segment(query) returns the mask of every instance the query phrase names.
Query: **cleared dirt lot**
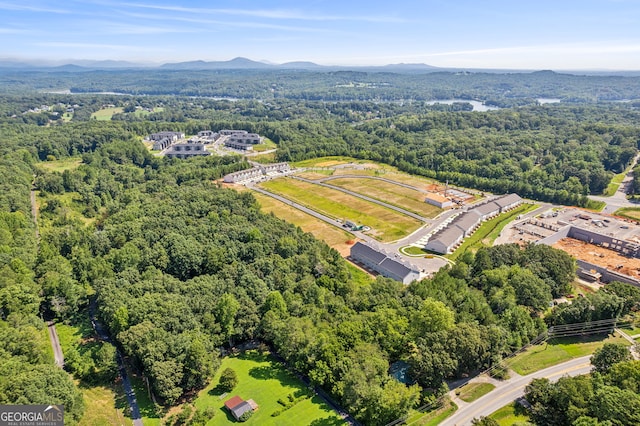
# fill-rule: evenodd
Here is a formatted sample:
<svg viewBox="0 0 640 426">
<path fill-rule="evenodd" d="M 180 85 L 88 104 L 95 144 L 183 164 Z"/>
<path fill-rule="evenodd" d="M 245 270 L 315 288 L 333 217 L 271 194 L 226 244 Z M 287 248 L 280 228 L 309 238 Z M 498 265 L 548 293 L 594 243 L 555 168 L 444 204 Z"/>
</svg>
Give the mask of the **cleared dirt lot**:
<svg viewBox="0 0 640 426">
<path fill-rule="evenodd" d="M 552 246 L 565 251 L 578 259 L 630 276 L 636 278 L 640 278 L 640 259 L 630 258 L 619 254 L 615 251 L 570 238 L 565 238 Z"/>
</svg>

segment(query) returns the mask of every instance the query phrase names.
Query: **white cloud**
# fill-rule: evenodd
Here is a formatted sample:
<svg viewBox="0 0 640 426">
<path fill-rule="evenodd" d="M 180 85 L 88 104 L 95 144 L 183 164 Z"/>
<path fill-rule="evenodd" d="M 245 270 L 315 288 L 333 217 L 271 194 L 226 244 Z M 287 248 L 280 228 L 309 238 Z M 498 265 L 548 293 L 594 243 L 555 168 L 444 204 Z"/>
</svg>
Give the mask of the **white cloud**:
<svg viewBox="0 0 640 426">
<path fill-rule="evenodd" d="M 404 19 L 391 16 L 373 16 L 361 15 L 355 16 L 327 15 L 311 11 L 276 9 L 240 9 L 218 8 L 195 8 L 180 6 L 124 2 L 98 2 L 98 4 L 103 4 L 115 7 L 122 7 L 144 9 L 149 9 L 200 15 L 206 14 L 211 15 L 223 15 L 240 16 L 269 19 L 290 20 L 323 21 L 354 21 L 378 23 L 401 23 L 408 22 Z"/>
<path fill-rule="evenodd" d="M 67 14 L 74 13 L 71 11 L 62 9 L 58 9 L 47 7 L 36 6 L 26 5 L 24 3 L 20 3 L 16 4 L 12 3 L 0 2 L 0 10 L 23 11 L 44 13 Z"/>
</svg>

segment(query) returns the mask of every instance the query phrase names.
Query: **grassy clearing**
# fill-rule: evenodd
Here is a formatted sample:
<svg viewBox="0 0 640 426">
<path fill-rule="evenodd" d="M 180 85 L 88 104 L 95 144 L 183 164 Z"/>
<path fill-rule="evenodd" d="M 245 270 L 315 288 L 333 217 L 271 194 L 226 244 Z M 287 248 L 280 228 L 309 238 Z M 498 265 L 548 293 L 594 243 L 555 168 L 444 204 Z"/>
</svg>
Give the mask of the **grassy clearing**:
<svg viewBox="0 0 640 426">
<path fill-rule="evenodd" d="M 262 425 L 295 426 L 303 424 L 308 424 L 332 426 L 343 423 L 336 413 L 317 396 L 301 400 L 289 409 L 282 411 L 280 415 L 273 417 L 272 413 L 284 409 L 277 399 L 287 400 L 289 394 L 299 395 L 306 391 L 305 386 L 294 376 L 286 370 L 268 354 L 251 351 L 237 355 L 224 358 L 218 373 L 209 386 L 200 392 L 194 403 L 195 407 L 213 407 L 217 410 L 215 415 L 208 426 L 238 424 L 224 406 L 225 401 L 236 395 L 246 400 L 252 399 L 258 404 L 259 408 L 245 424 L 250 425 Z M 223 397 L 217 386 L 220 373 L 227 367 L 233 369 L 237 374 L 239 381 L 235 389 Z"/>
<path fill-rule="evenodd" d="M 83 204 L 79 193 L 75 192 L 68 192 L 61 194 L 50 194 L 45 197 L 41 197 L 41 194 L 38 190 L 37 195 L 37 203 L 39 207 L 39 210 L 51 200 L 55 199 L 60 203 L 60 207 L 58 207 L 53 217 L 56 218 L 61 215 L 72 220 L 77 220 L 88 226 L 96 221 L 98 215 L 93 218 L 88 218 L 82 214 L 85 205 Z M 50 223 L 52 219 L 46 220 L 47 216 L 43 214 L 39 214 L 39 223 L 42 228 L 46 227 L 45 223 Z"/>
<path fill-rule="evenodd" d="M 547 343 L 535 346 L 509 360 L 506 360 L 506 364 L 517 373 L 521 375 L 526 375 L 540 370 L 572 359 L 591 354 L 605 343 L 628 343 L 625 339 L 616 336 L 596 335 L 564 338 L 560 339 L 555 339 Z"/>
<path fill-rule="evenodd" d="M 487 394 L 496 388 L 494 384 L 488 383 L 470 383 L 457 390 L 456 393 L 460 399 L 464 401 L 469 403 L 474 401 Z"/>
<path fill-rule="evenodd" d="M 91 119 L 94 119 L 98 121 L 110 121 L 113 115 L 117 113 L 121 113 L 125 110 L 121 107 L 114 107 L 110 108 L 103 108 L 91 114 Z"/>
<path fill-rule="evenodd" d="M 445 256 L 452 260 L 456 259 L 468 250 L 474 251 L 483 246 L 491 246 L 502 230 L 509 222 L 519 215 L 538 208 L 538 205 L 524 204 L 511 211 L 495 217 L 485 222 L 474 232 L 472 236 L 466 239 L 458 249 L 453 253 Z"/>
<path fill-rule="evenodd" d="M 275 151 L 270 153 L 252 156 L 249 157 L 251 160 L 262 164 L 267 164 L 274 163 L 276 159 L 275 155 Z"/>
<path fill-rule="evenodd" d="M 586 204 L 585 209 L 586 209 L 598 212 L 602 211 L 606 205 L 607 204 L 601 201 L 597 201 L 589 199 Z"/>
<path fill-rule="evenodd" d="M 517 406 L 515 402 L 505 406 L 491 414 L 489 417 L 497 421 L 500 426 L 510 426 L 516 423 L 521 422 L 525 422 L 529 421 L 529 417 L 527 416 L 525 411 L 518 405 Z"/>
<path fill-rule="evenodd" d="M 435 217 L 444 210 L 424 202 L 425 195 L 421 192 L 398 185 L 383 181 L 374 179 L 352 178 L 342 178 L 338 179 L 333 179 L 327 182 L 328 183 L 390 204 L 429 218 Z"/>
<path fill-rule="evenodd" d="M 357 267 L 351 263 L 347 262 L 347 267 L 351 275 L 351 280 L 357 287 L 361 287 L 365 286 L 370 285 L 372 281 L 372 277 L 367 273 L 361 269 Z"/>
<path fill-rule="evenodd" d="M 291 164 L 295 167 L 305 168 L 312 167 L 330 167 L 338 165 L 350 163 L 360 161 L 350 157 L 340 156 L 331 156 L 329 157 L 323 157 L 310 159 L 293 163 Z"/>
<path fill-rule="evenodd" d="M 278 148 L 277 147 L 277 146 L 274 142 L 269 139 L 265 137 L 263 140 L 263 143 L 259 144 L 253 146 L 253 151 L 256 152 L 263 152 L 269 150 Z"/>
<path fill-rule="evenodd" d="M 85 412 L 79 423 L 80 426 L 107 425 L 131 425 L 132 421 L 129 413 L 129 409 L 124 392 L 120 383 L 97 385 L 76 381 L 83 395 L 85 406 Z M 56 328 L 63 354 L 69 351 L 73 347 L 82 354 L 92 347 L 90 340 L 94 337 L 94 332 L 87 314 L 76 316 L 73 324 L 58 323 Z M 81 344 L 88 341 L 88 344 Z"/>
<path fill-rule="evenodd" d="M 604 196 L 610 196 L 614 195 L 623 181 L 629 171 L 629 169 L 627 169 L 621 173 L 615 175 L 610 182 L 607 188 L 603 193 Z"/>
<path fill-rule="evenodd" d="M 62 116 L 63 123 L 64 122 L 70 122 L 73 118 L 73 113 L 71 113 L 65 112 Z"/>
<path fill-rule="evenodd" d="M 317 238 L 327 243 L 330 247 L 334 248 L 344 255 L 349 252 L 351 245 L 346 243 L 355 239 L 354 235 L 340 228 L 331 225 L 297 209 L 271 197 L 255 192 L 253 194 L 260 204 L 264 212 L 271 213 L 295 225 L 300 227 L 303 231 L 311 233 Z"/>
<path fill-rule="evenodd" d="M 333 169 L 311 169 L 313 170 L 308 170 L 304 172 L 296 173 L 296 175 L 305 179 L 314 180 L 318 180 L 334 174 L 335 170 Z"/>
<path fill-rule="evenodd" d="M 442 406 L 426 413 L 416 412 L 408 417 L 405 423 L 406 425 L 419 426 L 435 426 L 441 423 L 445 419 L 451 416 L 458 408 L 456 404 L 452 402 L 447 398 Z"/>
<path fill-rule="evenodd" d="M 621 208 L 615 211 L 614 214 L 615 215 L 619 216 L 636 221 L 640 221 L 640 207 L 624 207 L 626 208 Z"/>
<path fill-rule="evenodd" d="M 337 219 L 349 220 L 373 228 L 370 233 L 373 237 L 382 241 L 393 241 L 410 234 L 421 226 L 421 222 L 392 210 L 376 204 L 342 192 L 310 183 L 289 178 L 283 178 L 266 182 L 262 184 L 264 188 L 310 208 L 332 218 Z"/>
<path fill-rule="evenodd" d="M 78 156 L 79 157 L 69 157 L 52 161 L 39 162 L 36 166 L 48 172 L 62 172 L 66 170 L 71 170 L 76 168 L 82 163 L 82 159 Z"/>
<path fill-rule="evenodd" d="M 120 384 L 112 386 L 94 386 L 88 387 L 84 385 L 79 385 L 83 395 L 85 403 L 85 412 L 78 426 L 88 426 L 111 425 L 117 426 L 124 425 L 132 425 L 133 423 L 128 412 L 129 409 L 124 392 Z"/>
</svg>

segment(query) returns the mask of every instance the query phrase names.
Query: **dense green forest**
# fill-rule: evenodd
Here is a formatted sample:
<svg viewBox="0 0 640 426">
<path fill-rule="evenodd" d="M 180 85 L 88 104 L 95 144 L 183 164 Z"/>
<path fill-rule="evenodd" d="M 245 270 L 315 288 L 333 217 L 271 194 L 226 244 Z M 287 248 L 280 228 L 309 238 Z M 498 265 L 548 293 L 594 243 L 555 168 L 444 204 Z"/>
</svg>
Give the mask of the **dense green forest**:
<svg viewBox="0 0 640 426">
<path fill-rule="evenodd" d="M 72 322 L 85 314 L 92 299 L 116 344 L 148 379 L 160 402 L 170 405 L 206 384 L 218 366 L 220 350 L 253 338 L 266 342 L 295 369 L 328 392 L 365 425 L 389 422 L 446 391 L 445 380 L 462 377 L 495 365 L 544 331 L 546 326 L 621 316 L 638 307 L 625 285 L 596 293 L 571 306 L 561 305 L 544 319 L 552 298 L 567 294 L 574 276 L 575 262 L 565 253 L 546 246 L 498 246 L 462 256 L 454 267 L 443 269 L 432 278 L 406 286 L 382 277 L 362 284 L 336 251 L 274 216 L 263 214 L 253 195 L 222 188 L 215 181 L 227 173 L 249 167 L 239 156 L 209 157 L 184 161 L 153 157 L 139 139 L 157 130 L 179 130 L 192 134 L 204 129 L 241 128 L 263 134 L 279 145 L 278 159 L 302 159 L 334 153 L 387 162 L 412 172 L 498 192 L 522 185 L 523 195 L 578 204 L 628 165 L 638 145 L 637 111 L 630 105 L 535 106 L 484 113 L 460 111 L 458 107 L 428 110 L 424 104 L 295 102 L 288 100 L 265 102 L 160 97 L 33 95 L 6 95 L 0 99 L 1 158 L 0 233 L 0 403 L 42 402 L 53 395 L 77 421 L 82 415 L 82 398 L 68 375 L 54 366 L 48 353 L 41 314 Z M 91 359 L 72 358 L 68 368 L 78 378 L 100 371 L 104 381 L 110 378 L 109 346 Z M 122 112 L 109 121 L 91 120 L 91 114 L 107 104 L 164 108 L 142 117 Z M 29 199 L 32 176 L 39 192 L 41 242 L 36 241 Z M 407 362 L 415 384 L 407 386 L 388 376 L 389 364 L 399 360 Z M 59 171 L 46 166 L 71 155 L 82 164 Z M 72 107 L 74 116 L 68 123 L 59 116 Z M 24 113 L 46 103 L 50 110 Z M 34 378 L 47 382 L 47 387 L 33 387 Z"/>
<path fill-rule="evenodd" d="M 351 71 L 273 70 L 242 69 L 196 70 L 81 70 L 74 72 L 63 70 L 39 71 L 0 69 L 0 86 L 6 92 L 32 90 L 70 90 L 76 93 L 111 92 L 128 94 L 224 97 L 240 99 L 256 99 L 264 101 L 279 99 L 323 101 L 421 101 L 437 99 L 478 99 L 497 106 L 514 106 L 536 103 L 536 98 L 559 98 L 569 102 L 587 102 L 631 100 L 640 100 L 640 77 L 581 75 L 562 74 L 549 71 L 525 73 L 438 72 L 410 73 Z"/>
</svg>

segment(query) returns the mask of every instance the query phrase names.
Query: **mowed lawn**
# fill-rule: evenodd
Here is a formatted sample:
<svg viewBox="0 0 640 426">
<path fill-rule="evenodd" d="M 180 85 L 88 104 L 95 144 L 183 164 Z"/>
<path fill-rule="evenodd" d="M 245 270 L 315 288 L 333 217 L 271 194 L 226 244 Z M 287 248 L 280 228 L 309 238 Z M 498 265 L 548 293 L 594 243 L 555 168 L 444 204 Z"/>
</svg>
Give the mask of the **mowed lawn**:
<svg viewBox="0 0 640 426">
<path fill-rule="evenodd" d="M 327 181 L 326 183 L 340 187 L 390 204 L 429 218 L 437 216 L 443 210 L 424 201 L 425 194 L 416 190 L 377 179 L 357 178 L 338 178 Z"/>
<path fill-rule="evenodd" d="M 262 211 L 273 214 L 299 227 L 304 231 L 313 234 L 316 238 L 321 240 L 331 247 L 337 250 L 343 255 L 348 254 L 352 245 L 346 242 L 351 242 L 356 238 L 350 233 L 337 227 L 333 226 L 297 209 L 271 197 L 255 192 L 253 194 L 260 204 Z"/>
<path fill-rule="evenodd" d="M 521 375 L 526 375 L 557 364 L 576 358 L 591 354 L 605 343 L 627 343 L 627 341 L 621 337 L 613 336 L 591 335 L 583 337 L 571 337 L 559 339 L 554 339 L 549 342 L 534 346 L 511 359 L 505 361 L 508 367 L 512 369 L 517 373 Z"/>
<path fill-rule="evenodd" d="M 100 121 L 110 121 L 113 115 L 117 113 L 122 113 L 125 109 L 121 107 L 113 107 L 111 108 L 103 108 L 95 112 L 91 116 L 91 118 Z"/>
<path fill-rule="evenodd" d="M 282 411 L 280 415 L 273 417 L 272 413 L 284 409 L 277 399 L 287 400 L 287 396 L 291 394 L 298 394 L 306 391 L 305 385 L 285 369 L 267 353 L 259 353 L 254 350 L 224 358 L 218 372 L 208 387 L 201 391 L 194 403 L 197 408 L 212 407 L 216 408 L 216 412 L 212 420 L 206 423 L 210 426 L 217 425 L 234 425 L 238 423 L 224 406 L 224 402 L 234 396 L 239 396 L 245 400 L 252 399 L 258 404 L 259 408 L 245 424 L 250 425 L 298 426 L 303 425 L 331 426 L 344 424 L 337 414 L 320 398 L 316 396 L 302 400 L 289 409 Z M 216 388 L 221 372 L 226 368 L 232 368 L 238 375 L 238 385 L 225 396 L 221 397 L 220 391 Z"/>
<path fill-rule="evenodd" d="M 289 199 L 332 218 L 352 221 L 360 225 L 365 225 L 372 228 L 370 234 L 380 241 L 391 241 L 399 239 L 410 234 L 421 226 L 421 222 L 415 219 L 379 205 L 339 191 L 290 178 L 283 178 L 266 182 L 262 184 L 265 189 L 283 196 Z"/>
</svg>

